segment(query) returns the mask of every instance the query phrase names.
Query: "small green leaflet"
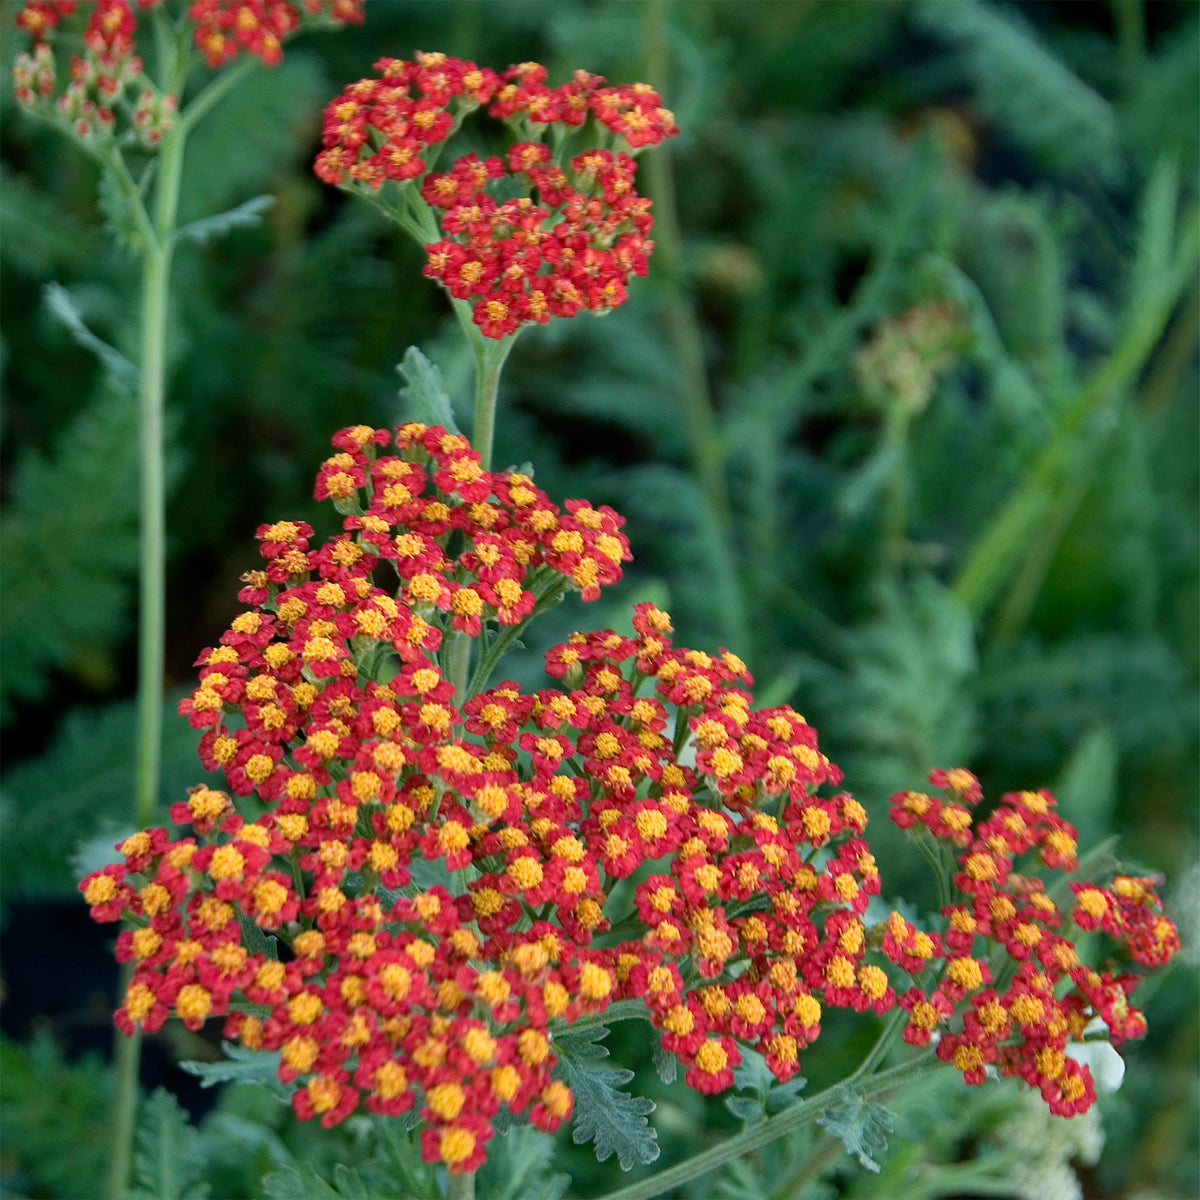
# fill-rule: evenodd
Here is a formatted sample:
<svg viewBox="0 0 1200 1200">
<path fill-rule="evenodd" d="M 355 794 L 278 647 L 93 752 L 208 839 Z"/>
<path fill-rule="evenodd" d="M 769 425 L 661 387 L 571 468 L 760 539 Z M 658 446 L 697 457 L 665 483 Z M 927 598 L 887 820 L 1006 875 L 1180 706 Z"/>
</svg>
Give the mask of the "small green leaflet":
<svg viewBox="0 0 1200 1200">
<path fill-rule="evenodd" d="M 402 402 L 404 419 L 419 421 L 426 424 L 443 426 L 451 433 L 460 433 L 455 421 L 450 398 L 445 389 L 440 370 L 417 347 L 409 347 L 396 371 L 406 383 L 398 391 Z"/>
<path fill-rule="evenodd" d="M 728 1096 L 724 1104 L 747 1128 L 756 1124 L 770 1114 L 776 1113 L 797 1102 L 801 1090 L 806 1086 L 807 1080 L 798 1075 L 785 1083 L 780 1083 L 770 1069 L 762 1055 L 750 1049 L 744 1049 L 741 1063 L 734 1070 L 735 1089 L 740 1092 L 751 1092 L 751 1095 Z"/>
<path fill-rule="evenodd" d="M 656 1042 L 653 1048 L 653 1062 L 655 1069 L 663 1083 L 669 1085 L 675 1082 L 677 1077 L 678 1059 L 674 1054 L 663 1049 L 660 1043 Z"/>
<path fill-rule="evenodd" d="M 278 961 L 278 940 L 272 935 L 267 933 L 250 918 L 241 912 L 238 917 L 243 933 L 243 943 L 251 954 L 263 954 L 268 960 Z"/>
<path fill-rule="evenodd" d="M 226 235 L 233 229 L 257 226 L 261 223 L 262 213 L 274 203 L 275 197 L 269 194 L 262 194 L 224 212 L 191 222 L 175 230 L 172 236 L 175 241 L 189 241 L 203 245 L 212 238 Z"/>
<path fill-rule="evenodd" d="M 573 1140 L 577 1145 L 594 1142 L 596 1157 L 601 1163 L 616 1153 L 622 1170 L 628 1171 L 635 1165 L 653 1163 L 660 1155 L 656 1132 L 646 1118 L 655 1108 L 653 1101 L 616 1090 L 634 1077 L 632 1070 L 601 1065 L 598 1060 L 609 1056 L 609 1050 L 599 1043 L 610 1033 L 606 1026 L 596 1026 L 584 1031 L 557 1035 L 553 1044 L 560 1058 L 555 1074 L 565 1081 L 574 1094 L 574 1119 Z"/>
<path fill-rule="evenodd" d="M 92 352 L 115 379 L 128 386 L 137 388 L 140 374 L 138 368 L 112 346 L 99 337 L 88 328 L 74 299 L 65 287 L 55 282 L 44 285 L 43 296 L 47 308 L 66 328 L 77 343 Z"/>
<path fill-rule="evenodd" d="M 888 1110 L 873 1100 L 865 1100 L 854 1092 L 847 1090 L 842 1092 L 840 1100 L 823 1111 L 818 1121 L 827 1131 L 841 1140 L 847 1152 L 857 1157 L 862 1166 L 873 1172 L 879 1172 L 881 1167 L 875 1156 L 883 1157 L 888 1147 L 887 1137 L 894 1131 L 894 1122 Z"/>
<path fill-rule="evenodd" d="M 277 1072 L 280 1060 L 279 1052 L 254 1051 L 227 1041 L 221 1044 L 226 1059 L 213 1063 L 190 1061 L 180 1063 L 181 1068 L 201 1080 L 201 1086 L 206 1088 L 226 1083 L 247 1083 L 265 1085 L 278 1100 L 287 1105 L 295 1088 L 286 1086 L 278 1079 Z"/>
<path fill-rule="evenodd" d="M 100 176 L 98 191 L 98 206 L 105 219 L 105 225 L 119 246 L 129 251 L 140 252 L 143 248 L 143 237 L 131 210 L 130 201 L 126 196 L 112 167 L 105 164 Z M 143 189 L 150 176 L 143 175 Z M 147 170 L 154 171 L 154 163 Z"/>
<path fill-rule="evenodd" d="M 128 1200 L 207 1200 L 210 1186 L 202 1179 L 205 1167 L 197 1130 L 189 1125 L 186 1115 L 170 1092 L 160 1086 L 143 1106 L 137 1130 L 137 1148 L 134 1165 L 136 1189 L 126 1193 Z"/>
</svg>

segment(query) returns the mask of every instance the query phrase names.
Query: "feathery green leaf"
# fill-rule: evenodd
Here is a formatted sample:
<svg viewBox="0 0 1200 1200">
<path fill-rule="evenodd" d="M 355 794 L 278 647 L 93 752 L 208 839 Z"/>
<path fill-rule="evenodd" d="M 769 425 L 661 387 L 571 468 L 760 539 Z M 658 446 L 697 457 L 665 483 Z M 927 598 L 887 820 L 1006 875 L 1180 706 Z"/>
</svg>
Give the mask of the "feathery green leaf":
<svg viewBox="0 0 1200 1200">
<path fill-rule="evenodd" d="M 584 1031 L 558 1035 L 553 1043 L 560 1059 L 555 1074 L 564 1079 L 574 1094 L 574 1119 L 573 1140 L 577 1145 L 593 1142 L 597 1159 L 603 1163 L 616 1152 L 622 1171 L 654 1162 L 660 1154 L 656 1132 L 646 1118 L 656 1109 L 653 1101 L 616 1090 L 634 1077 L 632 1070 L 601 1065 L 600 1060 L 609 1056 L 609 1050 L 600 1043 L 609 1033 L 607 1026 L 596 1026 Z"/>
</svg>

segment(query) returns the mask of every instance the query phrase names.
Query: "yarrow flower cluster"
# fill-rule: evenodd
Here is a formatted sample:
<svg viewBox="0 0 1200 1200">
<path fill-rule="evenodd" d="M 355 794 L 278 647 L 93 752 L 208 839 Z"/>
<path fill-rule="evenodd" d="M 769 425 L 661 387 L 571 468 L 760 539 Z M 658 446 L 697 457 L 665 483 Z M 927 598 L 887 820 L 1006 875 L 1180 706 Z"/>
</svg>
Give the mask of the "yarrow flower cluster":
<svg viewBox="0 0 1200 1200">
<path fill-rule="evenodd" d="M 1117 876 L 1108 887 L 1073 881 L 1050 890 L 1035 872 L 1039 867 L 1068 874 L 1078 868 L 1076 830 L 1057 814 L 1055 798 L 1046 790 L 1006 794 L 986 819 L 977 822 L 970 809 L 982 799 L 977 779 L 966 770 L 932 772 L 931 784 L 947 793 L 944 799 L 921 792 L 901 792 L 892 797 L 891 819 L 899 826 L 959 849 L 953 884 L 963 899 L 943 908 L 945 953 L 940 978 L 930 993 L 915 986 L 900 1001 L 911 1016 L 903 1040 L 921 1046 L 957 1012 L 960 1020 L 939 1038 L 937 1055 L 960 1070 L 968 1083 L 983 1083 L 989 1065 L 1038 1089 L 1053 1113 L 1070 1116 L 1087 1110 L 1095 1100 L 1095 1085 L 1088 1067 L 1071 1056 L 1071 1043 L 1081 1043 L 1098 1019 L 1114 1047 L 1147 1031 L 1144 1015 L 1129 1003 L 1140 976 L 1111 966 L 1099 971 L 1080 960 L 1077 943 L 1080 934 L 1102 929 L 1128 959 L 1145 968 L 1161 967 L 1178 953 L 1181 941 L 1172 922 L 1165 916 L 1151 879 Z M 998 954 L 1007 967 L 1003 981 L 993 979 L 988 963 Z"/>
<path fill-rule="evenodd" d="M 607 312 L 624 302 L 630 274 L 644 275 L 652 248 L 650 202 L 635 192 L 636 153 L 679 132 L 657 92 L 643 84 L 608 86 L 604 78 L 580 70 L 561 87 L 547 87 L 545 67 L 524 62 L 500 74 L 442 53 L 417 53 L 412 61 L 383 58 L 374 65 L 380 77 L 358 80 L 327 106 L 315 172 L 324 182 L 375 197 L 389 181 L 401 187 L 397 216 L 426 245 L 426 275 L 436 280 L 458 301 L 469 302 L 474 322 L 486 338 L 507 338 L 523 326 L 585 311 Z M 441 173 L 431 168 L 466 115 L 485 106 L 488 116 L 504 124 L 516 139 L 503 158 L 466 154 Z M 592 118 L 592 145 L 565 160 L 566 140 Z"/>
<path fill-rule="evenodd" d="M 668 615 L 646 604 L 636 607 L 632 634 L 581 633 L 547 653 L 547 673 L 562 683 L 525 696 L 511 681 L 462 697 L 442 672 L 438 652 L 453 638 L 502 637 L 568 587 L 591 599 L 619 577 L 629 550 L 616 513 L 575 500 L 558 510 L 525 474 L 484 472 L 463 438 L 412 424 L 396 431 L 397 454 L 381 454 L 388 433 L 360 427 L 341 432 L 315 486 L 345 512 L 343 533 L 312 549 L 308 526 L 286 521 L 259 530 L 266 567 L 249 575 L 241 598 L 251 606 L 199 660 L 200 684 L 180 708 L 203 733 L 201 759 L 224 773 L 231 793 L 267 807 L 250 821 L 226 793 L 199 786 L 171 814 L 193 834 L 174 841 L 163 828 L 144 831 L 121 844 L 122 862 L 90 875 L 80 886 L 97 920 L 130 919 L 117 952 L 136 966 L 117 1024 L 154 1030 L 171 1014 L 193 1027 L 227 1013 L 227 1033 L 251 1047 L 278 1050 L 297 1114 L 334 1124 L 359 1106 L 394 1114 L 420 1103 L 425 1157 L 464 1171 L 478 1166 L 500 1105 L 552 1130 L 571 1112 L 572 1095 L 554 1075 L 553 1029 L 622 998 L 643 997 L 667 1047 L 685 1063 L 688 1082 L 707 1093 L 730 1085 L 740 1042 L 761 1047 L 781 1079 L 796 1071 L 797 1051 L 817 1037 L 823 1002 L 883 1010 L 895 999 L 882 968 L 869 964 L 861 915 L 880 880 L 862 835 L 866 815 L 847 794 L 818 800 L 816 787 L 839 778 L 801 717 L 785 707 L 754 711 L 740 660 L 672 647 Z M 645 862 L 658 869 L 635 888 L 632 937 L 614 935 L 608 895 Z M 243 920 L 275 935 L 288 949 L 279 959 L 246 948 Z"/>
<path fill-rule="evenodd" d="M 545 654 L 551 685 L 528 694 L 512 681 L 486 686 L 501 652 L 534 616 L 572 589 L 589 601 L 618 579 L 629 552 L 618 514 L 576 499 L 556 507 L 525 473 L 487 472 L 462 436 L 414 423 L 390 432 L 361 426 L 341 431 L 314 489 L 343 513 L 342 531 L 314 548 L 309 525 L 284 521 L 258 529 L 265 566 L 244 576 L 244 611 L 198 660 L 200 684 L 179 708 L 202 733 L 201 761 L 225 775 L 228 792 L 200 785 L 170 811 L 187 836 L 147 829 L 120 844 L 121 861 L 91 874 L 79 886 L 97 921 L 128 920 L 117 955 L 135 966 L 116 1024 L 154 1031 L 172 1014 L 192 1028 L 224 1015 L 226 1035 L 253 1049 L 275 1051 L 297 1115 L 331 1127 L 361 1106 L 384 1115 L 419 1110 L 423 1157 L 460 1173 L 480 1166 L 500 1108 L 551 1131 L 572 1113 L 573 1095 L 556 1072 L 555 1033 L 620 1001 L 639 1000 L 691 1087 L 708 1094 L 728 1088 L 746 1047 L 759 1051 L 780 1081 L 793 1077 L 828 1008 L 910 1012 L 906 1041 L 924 1045 L 944 1025 L 937 1052 L 978 1083 L 988 1062 L 1039 1087 L 1055 1112 L 1080 1112 L 1094 1097 L 1088 1074 L 1067 1056 L 1067 1041 L 1099 1015 L 1116 1043 L 1145 1027 L 1127 1003 L 1133 977 L 1092 971 L 1079 961 L 1059 910 L 1033 877 L 1012 872 L 1013 860 L 1031 851 L 1056 870 L 1074 866 L 1075 837 L 1044 792 L 1007 797 L 987 821 L 971 826 L 979 786 L 965 770 L 934 774 L 953 801 L 910 792 L 895 797 L 895 817 L 962 848 L 956 883 L 967 899 L 944 910 L 945 933 L 925 933 L 896 913 L 869 925 L 865 912 L 882 883 L 865 835 L 867 817 L 801 716 L 786 706 L 755 709 L 747 667 L 728 650 L 715 655 L 674 646 L 669 615 L 650 604 L 636 604 L 630 632 L 579 632 Z M 1164 961 L 1178 944 L 1145 879 L 1076 891 L 1075 925 L 1115 932 L 1148 964 Z M 998 992 L 976 939 L 1005 950 L 1016 971 Z M 451 678 L 476 652 L 471 685 Z M 900 983 L 941 975 L 933 991 Z"/>
<path fill-rule="evenodd" d="M 116 134 L 121 100 L 141 78 L 142 61 L 137 52 L 137 11 L 158 8 L 164 0 L 28 0 L 17 14 L 16 25 L 34 39 L 33 51 L 17 54 L 13 69 L 16 100 L 23 106 L 66 122 L 76 137 L 86 142 Z M 281 61 L 283 42 L 305 22 L 328 26 L 362 22 L 362 0 L 195 0 L 185 10 L 195 45 L 208 66 L 216 69 L 245 51 L 271 66 Z M 143 146 L 153 149 L 171 129 L 179 97 L 142 85 L 131 103 L 130 129 Z M 81 53 L 71 54 L 67 80 L 62 84 L 53 44 L 59 39 L 73 46 L 81 36 Z"/>
</svg>

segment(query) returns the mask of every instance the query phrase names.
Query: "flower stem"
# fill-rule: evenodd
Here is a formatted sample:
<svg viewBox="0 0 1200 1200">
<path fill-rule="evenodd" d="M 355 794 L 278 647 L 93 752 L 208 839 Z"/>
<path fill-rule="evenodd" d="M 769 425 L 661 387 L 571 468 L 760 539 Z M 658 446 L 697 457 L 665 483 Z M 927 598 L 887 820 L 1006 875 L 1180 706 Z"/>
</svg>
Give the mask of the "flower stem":
<svg viewBox="0 0 1200 1200">
<path fill-rule="evenodd" d="M 140 502 L 139 608 L 135 824 L 141 829 L 151 824 L 160 786 L 165 626 L 165 499 L 163 433 L 166 368 L 166 330 L 173 233 L 177 220 L 186 130 L 178 126 L 164 141 L 159 162 L 152 226 L 144 229 L 139 394 Z M 128 1186 L 136 1117 L 140 1035 L 119 1042 L 116 1065 L 116 1101 L 113 1117 L 113 1148 L 108 1181 L 109 1200 L 120 1200 Z"/>
<path fill-rule="evenodd" d="M 886 1026 L 864 1061 L 851 1076 L 852 1080 L 870 1076 L 886 1058 L 896 1037 L 907 1022 L 908 1015 L 904 1010 L 897 1008 L 891 1015 Z"/>
<path fill-rule="evenodd" d="M 165 623 L 165 535 L 162 431 L 165 383 L 165 324 L 171 250 L 160 243 L 146 248 L 143 278 L 139 443 L 141 463 L 140 498 L 140 583 L 138 688 L 138 737 L 135 823 L 141 829 L 151 824 L 158 790 L 162 720 L 162 687 Z"/>
<path fill-rule="evenodd" d="M 844 1147 L 838 1138 L 825 1134 L 817 1139 L 814 1147 L 794 1171 L 772 1192 L 772 1200 L 792 1200 L 803 1192 L 809 1183 L 818 1178 L 825 1169 L 844 1152 Z"/>
<path fill-rule="evenodd" d="M 472 340 L 476 366 L 476 389 L 472 446 L 481 455 L 481 465 L 484 470 L 490 470 L 495 426 L 495 416 L 501 371 L 517 335 L 497 340 L 488 340 L 477 334 Z"/>
<path fill-rule="evenodd" d="M 896 574 L 903 564 L 906 547 L 908 470 L 908 436 L 912 413 L 905 407 L 895 401 L 886 413 L 883 437 L 884 445 L 895 452 L 896 457 L 884 487 L 882 543 L 885 572 Z"/>
<path fill-rule="evenodd" d="M 454 703 L 461 708 L 469 696 L 467 681 L 469 676 L 472 640 L 465 632 L 454 631 L 446 635 L 448 644 L 445 654 L 445 675 L 455 690 Z"/>
<path fill-rule="evenodd" d="M 941 1067 L 931 1050 L 868 1078 L 844 1081 L 828 1088 L 807 1100 L 792 1106 L 716 1146 L 647 1179 L 604 1195 L 600 1200 L 646 1200 L 698 1177 L 733 1160 L 754 1152 L 776 1140 L 816 1120 L 829 1105 L 843 1098 L 849 1090 L 865 1098 L 902 1086 Z"/>
<path fill-rule="evenodd" d="M 706 546 L 713 559 L 712 579 L 721 596 L 722 632 L 728 646 L 747 653 L 752 639 L 739 572 L 731 547 L 736 539 L 725 471 L 725 453 L 717 425 L 714 403 L 705 367 L 701 333 L 692 303 L 682 283 L 681 242 L 675 189 L 669 147 L 659 145 L 649 164 L 650 191 L 654 204 L 657 272 L 664 288 L 669 333 L 681 379 L 680 383 L 693 470 L 704 498 Z M 645 78 L 664 81 L 668 78 L 667 7 L 665 0 L 648 0 L 645 12 Z"/>
<path fill-rule="evenodd" d="M 476 372 L 474 426 L 471 440 L 473 449 L 480 453 L 482 469 L 490 471 L 495 425 L 495 416 L 501 371 L 519 332 L 500 339 L 485 338 L 474 321 L 472 306 L 466 301 L 449 295 L 452 310 L 473 353 Z M 438 240 L 440 232 L 432 210 L 412 187 L 405 189 L 403 206 L 391 213 L 419 245 L 428 245 Z"/>
<path fill-rule="evenodd" d="M 447 1184 L 446 1200 L 474 1200 L 476 1172 L 463 1172 L 448 1175 Z"/>
<path fill-rule="evenodd" d="M 137 1103 L 137 1087 L 142 1031 L 136 1026 L 133 1034 L 127 1037 L 118 1030 L 115 1034 L 115 1101 L 113 1119 L 111 1155 L 109 1159 L 106 1193 L 107 1200 L 122 1200 L 128 1188 L 131 1172 Z M 122 996 L 132 974 L 132 966 L 125 966 L 121 976 Z"/>
<path fill-rule="evenodd" d="M 547 585 L 536 581 L 530 586 L 537 598 L 534 608 L 521 624 L 504 627 L 497 635 L 491 646 L 481 652 L 477 666 L 465 695 L 474 695 L 485 686 L 492 672 L 502 656 L 532 620 L 558 603 L 567 590 L 568 582 L 560 577 L 551 579 Z"/>
<path fill-rule="evenodd" d="M 181 115 L 175 130 L 189 131 L 217 103 L 248 75 L 263 65 L 255 56 L 248 56 L 241 61 L 223 71 L 204 87 L 189 103 L 185 111 Z"/>
</svg>

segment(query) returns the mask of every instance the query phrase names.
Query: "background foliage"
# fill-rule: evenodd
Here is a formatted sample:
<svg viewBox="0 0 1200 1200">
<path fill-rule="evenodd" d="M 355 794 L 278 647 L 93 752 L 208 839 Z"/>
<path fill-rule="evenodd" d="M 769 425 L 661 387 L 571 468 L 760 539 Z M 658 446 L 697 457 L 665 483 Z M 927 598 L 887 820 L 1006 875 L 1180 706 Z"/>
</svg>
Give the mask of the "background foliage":
<svg viewBox="0 0 1200 1200">
<path fill-rule="evenodd" d="M 270 193 L 262 223 L 178 252 L 171 337 L 168 683 L 185 687 L 195 655 L 236 612 L 237 575 L 254 564 L 253 528 L 265 519 L 314 519 L 310 480 L 335 428 L 399 419 L 395 366 L 411 343 L 423 346 L 465 403 L 471 366 L 440 293 L 419 279 L 420 253 L 367 206 L 348 202 L 310 175 L 322 104 L 381 55 L 438 48 L 494 66 L 538 58 L 558 81 L 576 66 L 660 87 L 684 133 L 642 167 L 657 208 L 659 251 L 626 308 L 525 333 L 505 375 L 496 464 L 534 462 L 540 485 L 556 498 L 584 495 L 625 512 L 636 559 L 617 597 L 584 614 L 568 603 L 547 618 L 546 636 L 619 621 L 635 597 L 669 607 L 684 645 L 732 647 L 752 665 L 762 703 L 791 702 L 812 721 L 872 817 L 887 899 L 926 900 L 923 873 L 886 824 L 886 798 L 938 766 L 971 765 L 991 793 L 1049 783 L 1086 843 L 1119 832 L 1125 862 L 1165 874 L 1186 957 L 1162 980 L 1122 1090 L 1103 1103 L 1104 1154 L 1071 1151 L 1091 1197 L 1196 1195 L 1198 663 L 1197 456 L 1195 214 L 1199 100 L 1196 7 L 1172 2 L 991 4 L 976 0 L 694 0 L 682 3 L 391 0 L 368 4 L 366 27 L 292 45 L 281 67 L 256 72 L 193 137 L 184 188 L 185 222 Z M 4 892 L 3 1194 L 86 1196 L 104 1158 L 110 954 L 74 896 L 74 879 L 123 831 L 131 778 L 137 419 L 118 362 L 98 359 L 72 315 L 126 354 L 136 338 L 136 264 L 102 229 L 94 168 L 71 147 L 23 118 L 5 94 L 0 243 L 4 391 L 2 540 L 4 777 L 0 837 Z M 151 1040 L 144 1085 L 169 1084 L 194 1120 L 165 1091 L 146 1101 L 138 1195 L 215 1196 L 383 1195 L 422 1167 L 363 1124 L 306 1140 L 262 1087 L 205 1092 L 173 1063 L 220 1057 L 213 1041 L 175 1030 Z M 885 1174 L 856 1183 L 844 1154 L 838 1193 L 793 1173 L 816 1135 L 806 1132 L 681 1193 L 740 1197 L 970 1193 L 961 1162 L 1002 1164 L 1027 1153 L 1014 1091 L 971 1092 L 943 1079 L 894 1112 L 898 1136 L 887 1154 L 859 1127 Z M 549 1140 L 523 1131 L 480 1183 L 480 1196 L 592 1195 L 616 1185 L 617 1165 L 562 1137 L 548 1176 Z M 607 1046 L 653 1101 L 664 1166 L 751 1116 L 661 1082 L 639 1033 L 620 1026 Z M 168 717 L 162 810 L 201 777 L 187 723 Z M 951 320 L 937 355 L 895 347 L 896 317 L 930 303 Z M 861 1047 L 833 1025 L 803 1065 L 815 1089 L 852 1067 Z M 176 1146 L 172 1179 L 157 1177 L 162 1145 Z"/>
</svg>

